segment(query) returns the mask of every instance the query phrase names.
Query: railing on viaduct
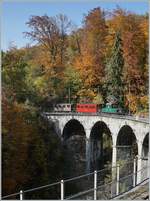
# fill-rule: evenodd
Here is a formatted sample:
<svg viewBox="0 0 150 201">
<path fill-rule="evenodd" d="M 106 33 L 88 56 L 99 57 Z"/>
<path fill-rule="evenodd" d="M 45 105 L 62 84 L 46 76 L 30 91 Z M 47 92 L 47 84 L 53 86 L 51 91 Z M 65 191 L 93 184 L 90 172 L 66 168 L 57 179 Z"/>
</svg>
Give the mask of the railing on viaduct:
<svg viewBox="0 0 150 201">
<path fill-rule="evenodd" d="M 44 115 L 60 116 L 75 116 L 73 115 L 78 116 L 95 116 L 110 117 L 112 118 L 123 119 L 137 121 L 142 122 L 149 123 L 149 119 L 148 117 L 146 118 L 137 116 L 129 115 L 119 115 L 115 114 L 99 113 L 85 113 L 69 112 L 44 112 L 42 113 L 44 117 Z"/>
<path fill-rule="evenodd" d="M 41 114 L 59 115 L 57 116 L 62 115 L 74 115 L 85 116 L 83 115 L 90 116 L 105 116 L 103 117 L 107 116 L 106 117 L 110 116 L 116 118 L 116 117 L 119 118 L 135 120 L 144 121 L 148 122 L 149 117 L 148 119 L 148 117 L 143 117 L 136 115 L 120 114 L 106 113 L 100 112 L 92 113 L 88 113 L 72 112 L 44 112 Z"/>
<path fill-rule="evenodd" d="M 62 180 L 54 183 L 38 187 L 26 190 L 20 190 L 20 192 L 9 195 L 3 196 L 2 199 L 13 199 L 24 200 L 29 198 L 28 194 L 37 194 L 35 193 L 39 191 L 45 189 L 46 191 L 53 192 L 53 196 L 48 198 L 49 199 L 59 199 L 63 200 L 78 199 L 89 199 L 93 200 L 106 199 L 106 200 L 115 198 L 115 197 L 120 195 L 124 193 L 125 192 L 129 191 L 137 186 L 141 183 L 149 179 L 149 175 L 148 171 L 149 167 L 148 165 L 137 171 L 137 167 L 136 169 L 138 159 L 134 159 L 134 160 L 126 162 L 122 164 L 116 164 L 118 165 L 114 167 L 110 166 L 107 166 L 107 168 L 100 170 L 95 170 L 94 172 L 76 177 Z M 72 191 L 67 191 L 68 186 L 72 186 L 74 188 L 75 186 L 79 186 L 81 187 L 75 190 L 77 191 L 71 192 Z M 137 182 L 138 173 L 142 175 L 141 180 L 140 182 Z M 105 179 L 106 180 L 102 179 L 104 175 L 107 175 Z M 129 167 L 131 166 L 134 168 L 127 168 L 128 166 Z M 56 194 L 54 197 L 54 192 L 56 192 Z M 128 169 L 127 172 L 126 170 L 125 172 L 126 168 Z M 42 196 L 41 198 L 38 199 L 42 199 Z"/>
</svg>

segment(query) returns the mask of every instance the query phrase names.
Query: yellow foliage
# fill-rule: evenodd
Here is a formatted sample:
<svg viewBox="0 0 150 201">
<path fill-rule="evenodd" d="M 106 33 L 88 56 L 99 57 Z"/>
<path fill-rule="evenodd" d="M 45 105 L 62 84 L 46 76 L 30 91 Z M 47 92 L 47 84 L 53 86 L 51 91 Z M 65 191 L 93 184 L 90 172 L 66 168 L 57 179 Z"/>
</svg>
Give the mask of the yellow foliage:
<svg viewBox="0 0 150 201">
<path fill-rule="evenodd" d="M 143 19 L 140 25 L 140 27 L 143 34 L 144 32 L 145 39 L 148 40 L 149 36 L 148 28 L 149 26 L 149 21 L 147 19 Z"/>
<path fill-rule="evenodd" d="M 103 104 L 104 102 L 102 95 L 99 94 L 95 96 L 93 102 L 93 103 L 98 104 Z"/>
<path fill-rule="evenodd" d="M 80 97 L 80 101 L 83 102 L 92 102 L 94 98 L 96 95 L 92 90 L 88 89 L 84 89 L 86 88 L 82 89 L 76 94 Z"/>
<path fill-rule="evenodd" d="M 140 96 L 140 101 L 143 106 L 148 107 L 148 103 L 149 99 L 148 96 L 142 96 L 141 98 Z"/>
<path fill-rule="evenodd" d="M 34 84 L 36 88 L 39 93 L 39 94 L 47 96 L 45 95 L 47 95 L 46 90 L 47 92 L 47 83 L 44 77 L 39 77 L 35 80 Z"/>
<path fill-rule="evenodd" d="M 138 110 L 138 99 L 140 99 L 136 96 L 129 94 L 127 94 L 126 97 L 126 106 L 127 104 L 129 108 L 132 113 L 136 113 Z"/>
<path fill-rule="evenodd" d="M 143 96 L 141 97 L 130 94 L 131 95 L 127 94 L 126 97 L 126 106 L 128 106 L 131 112 L 134 113 L 139 114 L 143 112 L 148 112 L 148 96 Z"/>
</svg>

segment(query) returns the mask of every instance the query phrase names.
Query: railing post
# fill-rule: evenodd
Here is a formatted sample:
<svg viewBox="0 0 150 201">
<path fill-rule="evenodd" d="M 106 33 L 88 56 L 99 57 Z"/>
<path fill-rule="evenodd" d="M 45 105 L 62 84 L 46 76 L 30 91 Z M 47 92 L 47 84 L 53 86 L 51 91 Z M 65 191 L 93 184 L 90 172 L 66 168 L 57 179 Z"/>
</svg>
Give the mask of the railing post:
<svg viewBox="0 0 150 201">
<path fill-rule="evenodd" d="M 97 200 L 97 171 L 94 171 L 94 200 Z"/>
<path fill-rule="evenodd" d="M 137 186 L 136 185 L 136 159 L 134 159 L 134 163 L 133 174 L 133 187 Z"/>
<path fill-rule="evenodd" d="M 23 200 L 23 190 L 20 190 L 20 200 Z"/>
<path fill-rule="evenodd" d="M 64 182 L 65 181 L 61 180 L 61 200 L 64 200 Z"/>
<path fill-rule="evenodd" d="M 117 176 L 116 180 L 117 178 L 116 189 L 116 195 L 119 195 L 119 171 L 120 167 L 118 163 L 117 165 Z"/>
</svg>

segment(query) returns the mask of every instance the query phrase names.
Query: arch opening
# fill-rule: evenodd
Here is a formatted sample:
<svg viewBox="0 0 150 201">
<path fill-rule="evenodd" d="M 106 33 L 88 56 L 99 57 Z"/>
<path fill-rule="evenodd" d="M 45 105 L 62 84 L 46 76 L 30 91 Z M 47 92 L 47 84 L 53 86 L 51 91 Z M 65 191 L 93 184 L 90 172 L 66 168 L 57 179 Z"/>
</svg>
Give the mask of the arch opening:
<svg viewBox="0 0 150 201">
<path fill-rule="evenodd" d="M 62 139 L 63 137 L 64 152 L 66 164 L 65 171 L 65 177 L 74 177 L 85 173 L 86 167 L 86 134 L 83 126 L 78 120 L 74 119 L 72 119 L 66 124 L 63 130 Z"/>
<path fill-rule="evenodd" d="M 79 120 L 73 119 L 68 122 L 67 123 L 64 128 L 63 131 L 62 138 L 63 136 L 63 141 L 67 141 L 70 137 L 71 138 L 75 136 L 78 136 L 85 137 L 86 133 L 85 135 L 85 131 L 83 125 L 78 121 Z"/>
<path fill-rule="evenodd" d="M 142 148 L 142 158 L 141 156 L 142 160 L 142 166 L 143 170 L 142 173 L 142 177 L 145 178 L 149 175 L 147 175 L 148 173 L 147 167 L 146 169 L 144 168 L 148 166 L 148 162 L 149 150 L 149 133 L 147 133 L 143 141 Z"/>
<path fill-rule="evenodd" d="M 120 130 L 118 134 L 116 147 L 117 149 L 117 164 L 118 162 L 121 166 L 119 173 L 120 173 L 120 180 L 121 178 L 120 185 L 120 189 L 123 189 L 128 190 L 132 188 L 133 184 L 133 176 L 132 176 L 134 169 L 134 160 L 133 160 L 138 154 L 138 147 L 136 137 L 131 127 L 127 125 L 124 125 Z M 128 175 L 131 175 L 126 178 L 128 179 L 121 179 Z M 135 179 L 136 181 L 137 179 L 137 174 Z M 136 165 L 136 169 L 137 171 L 137 167 Z"/>
<path fill-rule="evenodd" d="M 89 159 L 88 159 L 90 162 L 89 167 L 91 172 L 92 171 L 97 170 L 105 168 L 105 166 L 112 162 L 112 140 L 111 133 L 107 125 L 103 122 L 100 122 L 100 121 L 96 123 L 95 124 L 92 128 L 90 136 L 89 156 Z"/>
<path fill-rule="evenodd" d="M 119 161 L 132 159 L 134 158 L 136 158 L 134 157 L 138 155 L 138 150 L 137 141 L 134 133 L 131 127 L 127 125 L 123 126 L 120 130 L 118 134 L 117 141 L 117 162 L 119 159 Z"/>
</svg>

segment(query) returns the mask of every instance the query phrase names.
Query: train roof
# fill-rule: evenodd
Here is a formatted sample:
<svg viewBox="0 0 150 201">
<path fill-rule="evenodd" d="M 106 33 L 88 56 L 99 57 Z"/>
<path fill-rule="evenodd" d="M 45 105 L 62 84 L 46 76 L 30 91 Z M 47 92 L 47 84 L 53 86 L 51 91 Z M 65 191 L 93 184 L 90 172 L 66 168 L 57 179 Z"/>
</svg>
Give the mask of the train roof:
<svg viewBox="0 0 150 201">
<path fill-rule="evenodd" d="M 54 105 L 71 105 L 71 103 L 57 103 Z"/>
</svg>

